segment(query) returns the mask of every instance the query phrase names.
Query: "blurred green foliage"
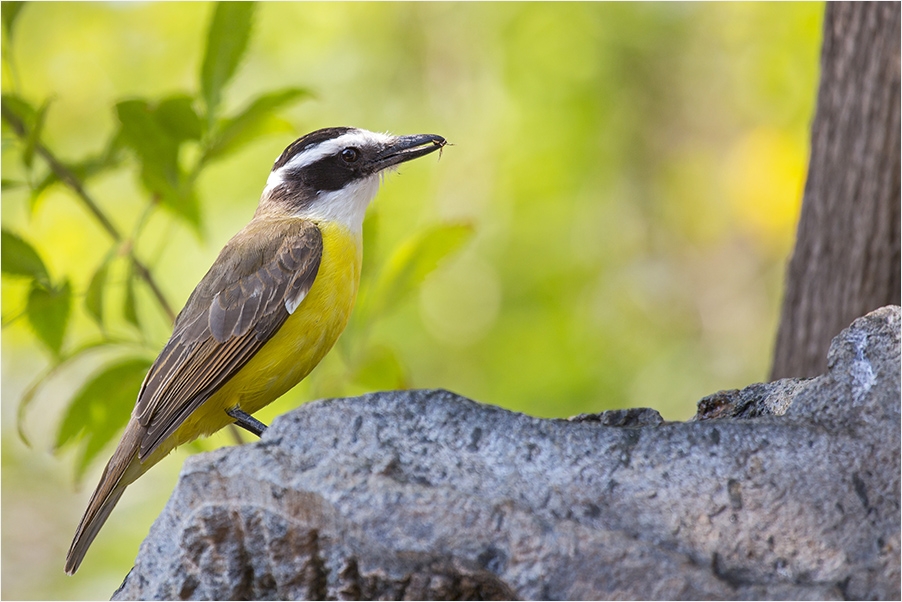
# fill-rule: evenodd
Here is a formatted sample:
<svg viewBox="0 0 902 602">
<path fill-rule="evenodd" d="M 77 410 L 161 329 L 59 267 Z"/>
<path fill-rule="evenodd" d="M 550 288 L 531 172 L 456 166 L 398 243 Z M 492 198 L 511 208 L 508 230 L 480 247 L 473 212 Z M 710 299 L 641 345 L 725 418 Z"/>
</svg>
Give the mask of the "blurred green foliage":
<svg viewBox="0 0 902 602">
<path fill-rule="evenodd" d="M 448 388 L 475 399 L 542 416 L 562 416 L 626 406 L 655 406 L 670 420 L 691 416 L 697 399 L 718 389 L 743 386 L 766 377 L 782 279 L 800 202 L 817 77 L 822 4 L 534 3 L 329 4 L 81 3 L 2 3 L 3 29 L 3 406 L 3 598 L 107 598 L 130 566 L 138 543 L 168 496 L 184 450 L 133 485 L 75 579 L 63 579 L 61 563 L 87 494 L 71 492 L 72 466 L 92 485 L 110 443 L 131 409 L 143 372 L 170 333 L 171 319 L 228 238 L 249 220 L 272 161 L 294 137 L 323 126 L 349 125 L 401 133 L 439 133 L 451 141 L 440 160 L 418 162 L 389 177 L 365 224 L 364 274 L 358 306 L 337 348 L 305 382 L 259 415 L 265 422 L 308 399 L 405 386 Z M 193 447 L 206 450 L 231 440 L 216 436 Z M 17 423 L 32 441 L 28 449 L 14 433 Z"/>
</svg>

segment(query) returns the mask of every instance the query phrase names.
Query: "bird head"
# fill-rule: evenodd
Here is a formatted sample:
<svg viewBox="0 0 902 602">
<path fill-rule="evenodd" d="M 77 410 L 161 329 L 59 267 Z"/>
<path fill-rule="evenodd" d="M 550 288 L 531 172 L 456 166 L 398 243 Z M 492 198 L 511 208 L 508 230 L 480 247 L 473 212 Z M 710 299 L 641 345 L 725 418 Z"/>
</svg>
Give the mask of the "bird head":
<svg viewBox="0 0 902 602">
<path fill-rule="evenodd" d="M 317 221 L 339 221 L 355 232 L 360 231 L 366 209 L 378 190 L 380 175 L 404 162 L 426 155 L 442 148 L 447 143 L 443 137 L 431 134 L 399 136 L 346 127 L 334 127 L 315 131 L 298 139 L 288 146 L 275 162 L 262 195 L 257 215 L 284 217 L 300 217 Z"/>
</svg>

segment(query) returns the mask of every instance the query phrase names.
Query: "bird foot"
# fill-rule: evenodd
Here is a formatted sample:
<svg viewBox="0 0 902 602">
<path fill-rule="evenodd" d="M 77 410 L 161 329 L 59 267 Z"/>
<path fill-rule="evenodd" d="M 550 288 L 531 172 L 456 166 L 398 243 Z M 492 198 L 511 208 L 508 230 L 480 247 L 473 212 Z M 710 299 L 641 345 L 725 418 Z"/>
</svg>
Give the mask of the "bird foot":
<svg viewBox="0 0 902 602">
<path fill-rule="evenodd" d="M 228 415 L 235 419 L 235 424 L 240 427 L 257 436 L 261 437 L 263 433 L 267 428 L 266 425 L 249 414 L 241 410 L 236 407 L 226 411 Z"/>
</svg>

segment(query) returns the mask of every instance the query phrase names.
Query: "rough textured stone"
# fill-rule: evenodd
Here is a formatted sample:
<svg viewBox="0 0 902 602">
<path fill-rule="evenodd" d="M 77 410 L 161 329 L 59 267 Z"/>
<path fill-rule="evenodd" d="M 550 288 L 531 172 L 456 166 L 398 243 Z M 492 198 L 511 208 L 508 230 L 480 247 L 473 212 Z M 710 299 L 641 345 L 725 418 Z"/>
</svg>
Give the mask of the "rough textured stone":
<svg viewBox="0 0 902 602">
<path fill-rule="evenodd" d="M 668 424 L 651 412 L 630 411 L 569 420 L 542 420 L 470 401 L 445 391 L 391 392 L 311 403 L 276 420 L 260 442 L 197 456 L 186 462 L 177 489 L 142 546 L 135 566 L 113 599 L 276 599 L 280 598 L 495 599 L 900 599 L 900 309 L 889 306 L 860 319 L 833 341 L 826 375 L 802 381 L 784 380 L 702 399 L 695 421 Z"/>
</svg>

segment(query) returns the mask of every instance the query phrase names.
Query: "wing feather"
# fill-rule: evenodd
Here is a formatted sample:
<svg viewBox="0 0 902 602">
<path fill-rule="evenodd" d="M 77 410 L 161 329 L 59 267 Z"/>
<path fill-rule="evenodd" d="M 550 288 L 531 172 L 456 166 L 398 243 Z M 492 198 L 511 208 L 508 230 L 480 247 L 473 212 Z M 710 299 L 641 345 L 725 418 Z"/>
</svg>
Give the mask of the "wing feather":
<svg viewBox="0 0 902 602">
<path fill-rule="evenodd" d="M 304 219 L 285 220 L 254 220 L 230 241 L 194 291 L 177 319 L 173 334 L 148 373 L 136 404 L 135 415 L 147 431 L 141 442 L 139 456 L 143 460 L 183 423 L 185 419 L 241 369 L 278 330 L 310 290 L 318 272 L 323 248 L 321 232 L 315 224 Z"/>
</svg>

